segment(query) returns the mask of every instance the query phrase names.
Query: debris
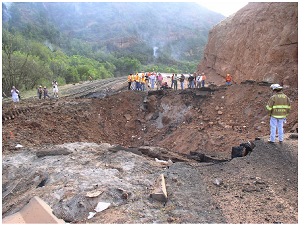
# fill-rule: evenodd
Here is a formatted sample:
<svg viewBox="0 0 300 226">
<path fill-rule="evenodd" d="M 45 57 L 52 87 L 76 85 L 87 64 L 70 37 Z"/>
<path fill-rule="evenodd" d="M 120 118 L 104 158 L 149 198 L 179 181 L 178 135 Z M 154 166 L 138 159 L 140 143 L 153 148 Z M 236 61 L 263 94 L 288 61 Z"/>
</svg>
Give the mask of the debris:
<svg viewBox="0 0 300 226">
<path fill-rule="evenodd" d="M 96 207 L 95 210 L 96 212 L 100 212 L 106 209 L 110 206 L 110 203 L 103 202 L 99 202 Z"/>
<path fill-rule="evenodd" d="M 164 176 L 165 175 L 161 174 L 154 185 L 155 189 L 153 193 L 149 195 L 151 196 L 150 197 L 154 199 L 159 201 L 166 202 L 167 200 L 167 194 L 165 182 Z"/>
<path fill-rule="evenodd" d="M 103 191 L 92 191 L 94 192 L 89 192 L 84 196 L 92 198 L 94 197 L 98 197 L 101 193 L 102 195 Z"/>
<path fill-rule="evenodd" d="M 89 219 L 90 219 L 95 216 L 96 212 L 89 212 L 88 220 Z"/>
<path fill-rule="evenodd" d="M 215 185 L 220 186 L 223 182 L 221 179 L 217 178 L 215 178 L 214 183 Z"/>
<path fill-rule="evenodd" d="M 24 147 L 20 144 L 18 144 L 14 147 L 17 148 L 21 148 Z"/>
</svg>

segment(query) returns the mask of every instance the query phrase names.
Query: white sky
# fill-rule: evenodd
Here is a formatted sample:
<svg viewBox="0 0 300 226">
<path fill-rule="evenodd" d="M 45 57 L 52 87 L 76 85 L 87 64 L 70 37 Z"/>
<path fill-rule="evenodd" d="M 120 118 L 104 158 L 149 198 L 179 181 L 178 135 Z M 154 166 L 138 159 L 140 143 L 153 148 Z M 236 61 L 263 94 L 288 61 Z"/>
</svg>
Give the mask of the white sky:
<svg viewBox="0 0 300 226">
<path fill-rule="evenodd" d="M 232 14 L 236 12 L 240 9 L 247 5 L 249 1 L 239 0 L 241 1 L 209 1 L 205 0 L 207 1 L 196 1 L 198 4 L 207 8 L 212 11 L 219 13 L 227 17 Z M 251 2 L 253 2 L 252 0 Z"/>
</svg>

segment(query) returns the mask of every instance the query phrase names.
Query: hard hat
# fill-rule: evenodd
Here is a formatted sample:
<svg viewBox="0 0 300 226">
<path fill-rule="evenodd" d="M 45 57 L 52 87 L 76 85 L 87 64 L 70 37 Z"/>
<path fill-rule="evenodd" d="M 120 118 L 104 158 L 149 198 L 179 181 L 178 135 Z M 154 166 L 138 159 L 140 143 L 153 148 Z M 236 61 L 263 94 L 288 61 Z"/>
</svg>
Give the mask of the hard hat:
<svg viewBox="0 0 300 226">
<path fill-rule="evenodd" d="M 42 86 L 39 86 L 40 89 Z"/>
<path fill-rule="evenodd" d="M 46 88 L 46 86 L 43 87 Z"/>
<path fill-rule="evenodd" d="M 230 74 L 227 74 L 228 77 Z"/>
<path fill-rule="evenodd" d="M 269 87 L 273 90 L 280 90 L 284 87 L 282 87 L 278 84 L 273 84 Z"/>
</svg>

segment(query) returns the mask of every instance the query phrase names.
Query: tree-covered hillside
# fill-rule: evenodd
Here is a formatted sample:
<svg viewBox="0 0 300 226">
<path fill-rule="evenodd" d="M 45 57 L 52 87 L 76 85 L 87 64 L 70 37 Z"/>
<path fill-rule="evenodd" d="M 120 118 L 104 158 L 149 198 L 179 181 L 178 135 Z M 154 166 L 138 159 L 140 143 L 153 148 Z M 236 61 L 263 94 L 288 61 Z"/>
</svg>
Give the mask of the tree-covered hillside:
<svg viewBox="0 0 300 226">
<path fill-rule="evenodd" d="M 8 90 L 13 83 L 24 89 L 31 89 L 42 83 L 48 85 L 53 78 L 59 80 L 61 84 L 78 82 L 91 76 L 95 79 L 126 75 L 131 72 L 155 70 L 181 73 L 186 72 L 190 73 L 196 70 L 196 65 L 201 61 L 208 34 L 209 29 L 225 17 L 210 11 L 196 3 L 142 2 L 73 2 L 16 2 L 14 3 L 2 3 L 2 36 L 3 90 Z M 29 84 L 23 82 L 29 80 Z"/>
</svg>

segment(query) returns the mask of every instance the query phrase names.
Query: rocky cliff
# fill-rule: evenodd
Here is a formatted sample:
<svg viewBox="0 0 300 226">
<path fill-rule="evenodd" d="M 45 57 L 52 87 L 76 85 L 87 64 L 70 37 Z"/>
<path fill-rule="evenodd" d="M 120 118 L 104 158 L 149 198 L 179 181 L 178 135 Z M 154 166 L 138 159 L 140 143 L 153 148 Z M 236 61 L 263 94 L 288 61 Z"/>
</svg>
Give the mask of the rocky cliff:
<svg viewBox="0 0 300 226">
<path fill-rule="evenodd" d="M 233 15 L 220 22 L 210 30 L 208 42 L 205 48 L 204 58 L 198 65 L 198 72 L 204 72 L 208 75 L 220 75 L 224 78 L 228 72 L 232 75 L 233 81 L 239 83 L 244 80 L 249 79 L 259 81 L 266 81 L 292 87 L 297 87 L 298 81 L 298 2 L 272 2 L 256 3 L 250 3 Z"/>
</svg>

